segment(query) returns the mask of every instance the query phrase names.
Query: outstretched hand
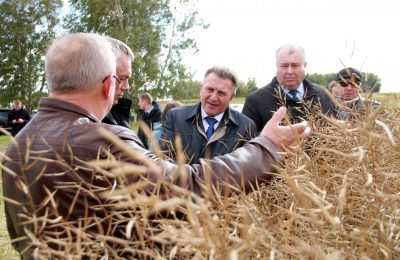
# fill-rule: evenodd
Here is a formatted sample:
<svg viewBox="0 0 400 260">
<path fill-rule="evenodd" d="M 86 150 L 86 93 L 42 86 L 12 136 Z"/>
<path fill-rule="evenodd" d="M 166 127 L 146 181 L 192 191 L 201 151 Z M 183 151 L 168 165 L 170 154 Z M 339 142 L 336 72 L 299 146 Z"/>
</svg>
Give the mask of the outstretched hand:
<svg viewBox="0 0 400 260">
<path fill-rule="evenodd" d="M 312 130 L 308 126 L 306 121 L 289 126 L 281 126 L 280 124 L 282 120 L 286 114 L 286 108 L 281 106 L 273 116 L 267 123 L 264 127 L 260 134 L 262 136 L 268 137 L 278 148 L 283 149 L 284 147 L 289 148 L 297 142 L 303 143 L 308 136 Z"/>
</svg>

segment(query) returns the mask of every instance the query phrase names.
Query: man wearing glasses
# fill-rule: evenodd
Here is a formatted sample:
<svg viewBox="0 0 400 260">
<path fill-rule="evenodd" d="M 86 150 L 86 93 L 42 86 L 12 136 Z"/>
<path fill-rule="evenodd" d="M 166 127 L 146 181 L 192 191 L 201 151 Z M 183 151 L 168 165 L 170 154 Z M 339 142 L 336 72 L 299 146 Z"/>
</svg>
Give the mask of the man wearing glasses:
<svg viewBox="0 0 400 260">
<path fill-rule="evenodd" d="M 126 228 L 131 218 L 128 211 L 126 218 L 120 218 L 125 211 L 117 212 L 115 198 L 108 197 L 116 192 L 130 192 L 130 199 L 150 194 L 173 195 L 172 185 L 179 185 L 178 194 L 182 195 L 181 189 L 186 189 L 200 196 L 204 194 L 209 186 L 227 196 L 238 189 L 248 192 L 261 183 L 270 181 L 275 175 L 276 167 L 283 159 L 282 150 L 305 140 L 311 131 L 306 122 L 287 126 L 280 126 L 287 110 L 282 107 L 277 111 L 258 136 L 233 152 L 210 160 L 200 160 L 198 164 L 178 166 L 162 160 L 145 149 L 136 134 L 131 130 L 121 126 L 101 123 L 112 107 L 118 94 L 123 91 L 116 88 L 125 79 L 116 75 L 116 57 L 108 40 L 98 34 L 78 33 L 68 35 L 55 40 L 48 49 L 45 58 L 46 78 L 51 97 L 41 99 L 38 112 L 9 146 L 2 162 L 4 200 L 8 231 L 14 248 L 20 253 L 23 259 L 40 258 L 52 259 L 64 254 L 79 254 L 79 259 L 91 258 L 104 247 L 114 246 L 115 239 L 106 240 L 115 237 L 126 239 Z M 96 246 L 85 246 L 88 240 L 96 241 Z M 79 248 L 69 248 L 75 245 Z"/>
<path fill-rule="evenodd" d="M 129 90 L 129 80 L 132 74 L 131 64 L 134 58 L 134 55 L 130 47 L 121 41 L 110 37 L 105 36 L 107 40 L 111 43 L 112 49 L 116 58 L 116 62 L 117 66 L 116 71 L 116 80 L 117 78 L 114 100 L 114 104 L 111 110 L 103 120 L 102 122 L 107 124 L 118 125 L 126 127 L 130 129 L 131 127 L 129 122 L 130 118 L 130 111 L 132 103 L 130 99 L 123 97 L 124 93 Z"/>
<path fill-rule="evenodd" d="M 362 74 L 356 68 L 348 67 L 341 70 L 337 73 L 335 81 L 340 85 L 340 99 L 344 102 L 345 107 L 338 112 L 339 119 L 349 119 L 349 116 L 354 117 L 357 113 L 355 112 L 362 112 L 361 114 L 365 113 L 366 111 L 379 106 L 380 103 L 376 101 L 368 100 L 360 96 L 362 80 Z"/>
</svg>

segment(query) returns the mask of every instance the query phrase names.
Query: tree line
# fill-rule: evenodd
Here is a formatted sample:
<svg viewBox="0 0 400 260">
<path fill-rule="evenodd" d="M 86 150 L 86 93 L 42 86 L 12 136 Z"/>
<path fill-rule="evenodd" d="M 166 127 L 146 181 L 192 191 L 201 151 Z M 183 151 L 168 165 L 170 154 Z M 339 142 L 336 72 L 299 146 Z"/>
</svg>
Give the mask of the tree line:
<svg viewBox="0 0 400 260">
<path fill-rule="evenodd" d="M 13 99 L 18 98 L 24 103 L 28 110 L 32 110 L 37 107 L 40 98 L 48 95 L 44 70 L 44 54 L 50 40 L 57 36 L 71 32 L 94 32 L 111 36 L 121 40 L 131 47 L 135 55 L 132 65 L 132 76 L 127 97 L 135 100 L 139 92 L 150 92 L 155 98 L 171 97 L 178 99 L 198 98 L 199 94 L 199 86 L 200 82 L 193 80 L 193 74 L 183 60 L 186 55 L 195 53 L 199 51 L 194 35 L 195 31 L 205 29 L 209 26 L 200 17 L 192 0 L 87 0 L 83 1 L 77 0 L 64 1 L 60 0 L 14 0 L 12 1 L 0 1 L 0 106 L 8 106 Z M 245 96 L 258 87 L 253 77 L 246 82 L 239 81 L 237 92 L 237 96 Z M 309 79 L 322 85 L 327 86 L 332 75 L 312 74 Z M 378 76 L 368 73 L 368 85 L 376 91 L 380 89 L 380 80 Z"/>
<path fill-rule="evenodd" d="M 381 80 L 379 76 L 373 73 L 367 73 L 361 72 L 363 80 L 361 86 L 364 92 L 380 92 L 381 84 Z M 328 87 L 330 83 L 331 82 L 335 79 L 337 71 L 336 73 L 320 74 L 319 73 L 307 74 L 306 76 L 310 81 L 318 84 L 325 87 Z"/>
<path fill-rule="evenodd" d="M 185 81 L 177 82 L 172 91 L 174 99 L 184 100 L 185 99 L 197 99 L 200 97 L 199 92 L 200 81 L 187 80 Z M 381 85 L 381 79 L 376 75 L 372 73 L 367 74 L 362 72 L 363 80 L 361 86 L 364 92 L 379 92 Z M 257 85 L 255 78 L 249 78 L 246 82 L 239 80 L 237 87 L 236 97 L 245 97 L 258 88 L 268 84 L 266 81 L 264 85 Z M 312 74 L 307 74 L 306 77 L 308 79 L 312 82 L 320 85 L 328 89 L 329 84 L 335 79 L 337 73 L 333 73 L 323 74 L 314 73 Z"/>
</svg>

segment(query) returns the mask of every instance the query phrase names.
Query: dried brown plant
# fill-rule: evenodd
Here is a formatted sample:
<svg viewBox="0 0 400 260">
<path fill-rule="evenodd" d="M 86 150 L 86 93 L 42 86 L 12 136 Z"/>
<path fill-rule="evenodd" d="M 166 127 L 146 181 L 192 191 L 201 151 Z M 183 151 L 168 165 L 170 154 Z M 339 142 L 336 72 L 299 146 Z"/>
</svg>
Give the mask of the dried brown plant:
<svg viewBox="0 0 400 260">
<path fill-rule="evenodd" d="M 40 259 L 106 259 L 129 258 L 152 259 L 284 259 L 288 258 L 301 259 L 400 259 L 400 143 L 399 106 L 386 112 L 382 105 L 377 111 L 359 117 L 355 116 L 353 121 L 346 124 L 323 116 L 317 111 L 309 111 L 309 121 L 313 131 L 304 148 L 287 151 L 285 164 L 281 166 L 276 178 L 268 185 L 254 186 L 254 191 L 248 194 L 239 191 L 233 196 L 226 197 L 219 194 L 215 187 L 205 186 L 207 196 L 201 198 L 183 188 L 166 183 L 158 183 L 152 193 L 144 192 L 146 182 L 122 185 L 130 175 L 141 176 L 155 166 L 141 155 L 131 152 L 136 161 L 142 161 L 141 166 L 122 163 L 111 157 L 107 160 L 87 162 L 87 167 L 95 169 L 99 176 L 112 176 L 121 184 L 116 188 L 103 189 L 89 185 L 76 187 L 77 191 L 81 189 L 98 197 L 101 204 L 97 205 L 105 214 L 101 217 L 89 216 L 85 219 L 73 222 L 66 222 L 59 216 L 50 192 L 41 205 L 47 213 L 39 218 L 26 209 L 24 216 L 25 224 L 33 225 L 35 232 L 26 232 L 27 236 L 20 239 L 29 239 L 36 247 L 35 256 Z M 76 185 L 72 183 L 60 183 L 59 189 Z M 168 190 L 169 196 L 158 196 L 161 190 Z M 46 226 L 57 227 L 56 231 L 46 232 Z M 93 227 L 103 232 L 92 233 Z M 185 171 L 178 171 L 176 176 L 182 175 Z M 109 234 L 122 234 L 119 237 Z"/>
</svg>

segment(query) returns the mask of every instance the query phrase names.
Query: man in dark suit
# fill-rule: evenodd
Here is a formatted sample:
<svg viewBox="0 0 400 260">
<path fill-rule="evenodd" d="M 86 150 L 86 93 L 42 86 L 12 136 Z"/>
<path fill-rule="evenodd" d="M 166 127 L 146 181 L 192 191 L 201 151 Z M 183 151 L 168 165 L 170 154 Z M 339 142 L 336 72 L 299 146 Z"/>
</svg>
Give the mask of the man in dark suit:
<svg viewBox="0 0 400 260">
<path fill-rule="evenodd" d="M 168 196 L 180 196 L 182 192 L 173 192 L 174 188 L 159 188 L 177 185 L 199 196 L 204 196 L 210 187 L 226 196 L 239 191 L 250 192 L 258 184 L 267 183 L 274 177 L 277 167 L 283 160 L 282 149 L 294 145 L 308 136 L 311 130 L 305 122 L 290 127 L 279 125 L 286 112 L 282 107 L 267 124 L 260 135 L 232 153 L 195 165 L 185 165 L 181 168 L 176 165 L 158 158 L 144 148 L 134 132 L 122 126 L 100 123 L 110 110 L 114 102 L 117 81 L 115 56 L 110 43 L 101 35 L 85 33 L 76 33 L 54 40 L 47 51 L 45 61 L 46 77 L 51 98 L 41 98 L 38 113 L 10 144 L 2 161 L 2 175 L 4 198 L 4 211 L 11 243 L 23 259 L 55 259 L 68 254 L 72 258 L 86 259 L 109 252 L 120 259 L 143 258 L 136 248 L 132 247 L 135 257 L 126 257 L 125 252 L 118 241 L 128 241 L 126 228 L 132 219 L 127 206 L 120 207 L 121 200 L 108 195 L 129 190 L 128 201 L 141 199 L 147 191 L 151 199 L 158 194 L 164 198 Z M 113 136 L 124 145 L 110 140 Z M 175 173 L 179 170 L 182 178 L 176 178 Z M 152 240 L 150 245 L 143 245 L 147 248 L 155 247 Z M 129 241 L 134 242 L 137 236 L 133 235 Z M 142 248 L 141 238 L 136 244 Z M 132 150 L 138 155 L 132 157 Z M 107 138 L 104 131 L 109 133 Z"/>
<path fill-rule="evenodd" d="M 305 79 L 305 69 L 307 64 L 305 60 L 305 52 L 303 47 L 294 45 L 284 45 L 279 48 L 276 53 L 276 62 L 277 72 L 271 83 L 252 92 L 246 99 L 243 110 L 243 113 L 253 120 L 257 126 L 257 131 L 260 132 L 265 124 L 271 118 L 273 114 L 281 106 L 286 106 L 289 113 L 289 118 L 292 123 L 299 122 L 307 119 L 307 112 L 311 111 L 316 112 L 319 108 L 324 113 L 329 114 L 334 112 L 334 106 L 329 96 L 322 87 Z"/>
<path fill-rule="evenodd" d="M 114 104 L 111 110 L 107 115 L 102 121 L 104 123 L 123 126 L 131 129 L 129 122 L 130 116 L 130 110 L 132 103 L 131 99 L 123 98 L 124 93 L 129 90 L 129 79 L 132 75 L 131 64 L 134 58 L 134 55 L 130 47 L 121 41 L 110 37 L 105 38 L 111 43 L 113 51 L 116 57 L 116 65 L 117 63 L 116 74 L 117 78 L 116 83 L 116 87 L 114 99 Z"/>
<path fill-rule="evenodd" d="M 190 164 L 197 163 L 200 158 L 211 158 L 231 152 L 237 148 L 242 146 L 249 140 L 256 135 L 256 129 L 253 121 L 239 112 L 229 108 L 229 104 L 235 95 L 236 91 L 237 78 L 235 74 L 227 68 L 221 67 L 211 67 L 206 73 L 200 88 L 201 102 L 192 106 L 185 106 L 174 108 L 167 113 L 167 118 L 163 127 L 162 146 L 163 150 L 169 151 L 172 158 L 176 157 L 176 151 L 175 140 L 176 136 L 180 136 L 185 154 Z"/>
</svg>

